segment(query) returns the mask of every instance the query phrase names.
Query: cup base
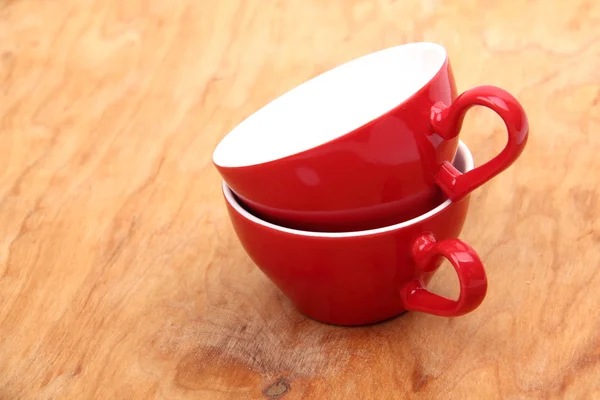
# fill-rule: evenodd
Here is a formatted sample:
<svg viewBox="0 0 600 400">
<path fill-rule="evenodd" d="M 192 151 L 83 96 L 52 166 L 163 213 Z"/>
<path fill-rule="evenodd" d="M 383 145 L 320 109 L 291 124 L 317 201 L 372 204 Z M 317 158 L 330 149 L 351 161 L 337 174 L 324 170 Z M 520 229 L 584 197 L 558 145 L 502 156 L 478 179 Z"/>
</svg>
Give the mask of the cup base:
<svg viewBox="0 0 600 400">
<path fill-rule="evenodd" d="M 300 310 L 299 308 L 295 307 L 298 312 L 305 317 L 313 321 L 324 324 L 339 327 L 366 327 L 385 323 L 401 317 L 408 313 L 408 311 L 404 310 L 389 316 L 385 317 L 373 318 L 363 320 L 365 321 L 353 320 L 342 320 L 335 318 L 321 318 L 307 313 Z"/>
<path fill-rule="evenodd" d="M 276 212 L 264 211 L 257 205 L 233 192 L 233 194 L 237 201 L 244 210 L 262 220 L 286 228 L 304 231 L 333 233 L 365 231 L 398 224 L 410 220 L 428 212 L 443 203 L 447 198 L 442 191 L 436 188 L 433 194 L 419 200 L 411 210 L 399 212 L 397 206 L 393 203 L 387 204 L 364 211 L 336 213 L 309 213 L 292 217 L 278 216 Z M 361 214 L 371 214 L 367 217 Z"/>
</svg>

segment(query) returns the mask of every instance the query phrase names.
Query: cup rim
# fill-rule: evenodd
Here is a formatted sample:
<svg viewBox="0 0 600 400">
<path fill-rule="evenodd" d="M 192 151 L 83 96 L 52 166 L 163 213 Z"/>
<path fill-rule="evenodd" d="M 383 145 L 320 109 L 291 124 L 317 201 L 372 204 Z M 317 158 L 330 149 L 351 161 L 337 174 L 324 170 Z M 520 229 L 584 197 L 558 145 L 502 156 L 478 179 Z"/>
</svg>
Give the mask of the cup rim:
<svg viewBox="0 0 600 400">
<path fill-rule="evenodd" d="M 373 229 L 357 231 L 337 232 L 330 232 L 308 231 L 284 227 L 261 219 L 249 212 L 241 206 L 235 197 L 233 191 L 223 179 L 222 184 L 222 190 L 227 202 L 234 208 L 237 213 L 254 223 L 262 226 L 268 229 L 299 236 L 326 238 L 340 238 L 357 237 L 375 235 L 406 228 L 419 223 L 441 212 L 452 204 L 452 200 L 448 199 L 433 209 L 412 219 L 395 224 Z M 461 157 L 464 164 L 464 172 L 471 171 L 474 167 L 474 160 L 471 152 L 464 142 L 459 139 L 455 157 Z"/>
<path fill-rule="evenodd" d="M 349 60 L 318 74 L 291 88 L 254 111 L 237 124 L 222 137 L 213 150 L 212 162 L 218 169 L 243 169 L 272 163 L 310 151 L 337 140 L 368 125 L 373 121 L 410 101 L 438 76 L 448 61 L 448 50 L 441 44 L 428 41 L 404 43 L 377 50 Z M 375 74 L 382 82 L 359 85 L 342 84 L 341 82 L 353 82 L 362 81 L 344 75 L 374 68 L 370 65 L 388 65 L 387 70 L 394 71 Z M 408 69 L 414 68 L 413 63 L 420 62 L 430 67 L 421 66 L 410 74 L 417 74 L 408 82 L 403 82 L 401 78 L 396 78 L 398 83 L 391 85 L 394 80 L 389 76 L 402 77 L 408 75 L 399 72 L 391 66 L 398 62 L 393 59 L 407 59 L 399 65 L 406 65 Z M 347 112 L 357 106 L 356 98 L 374 98 L 370 107 L 360 107 L 361 112 Z M 316 126 L 308 121 L 323 121 L 322 112 L 333 114 L 333 118 L 324 118 L 337 122 L 324 126 L 321 122 Z M 332 99 L 321 95 L 314 99 L 314 95 L 322 90 L 323 85 L 327 88 L 326 93 L 338 93 Z M 296 135 L 296 140 L 283 139 L 279 133 L 303 132 L 303 135 Z M 256 147 L 250 152 L 247 146 L 255 146 L 250 143 L 265 143 L 275 141 L 276 145 Z M 288 109 L 302 109 L 306 115 L 299 119 L 297 113 L 289 113 Z M 346 90 L 353 88 L 357 95 L 343 96 Z M 386 89 L 379 88 L 379 96 L 373 93 L 386 80 Z M 346 105 L 334 108 L 325 105 L 341 103 Z M 390 94 L 386 96 L 382 95 L 382 91 Z M 319 101 L 324 104 L 319 107 Z"/>
</svg>

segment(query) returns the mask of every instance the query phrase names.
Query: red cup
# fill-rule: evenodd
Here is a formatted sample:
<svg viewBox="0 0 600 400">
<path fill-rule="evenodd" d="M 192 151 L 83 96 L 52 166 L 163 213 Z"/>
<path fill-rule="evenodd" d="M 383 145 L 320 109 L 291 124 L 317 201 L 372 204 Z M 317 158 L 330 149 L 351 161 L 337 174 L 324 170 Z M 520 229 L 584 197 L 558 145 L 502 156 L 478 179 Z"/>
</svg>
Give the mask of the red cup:
<svg viewBox="0 0 600 400">
<path fill-rule="evenodd" d="M 248 212 L 224 181 L 223 190 L 233 227 L 243 247 L 254 262 L 294 304 L 306 316 L 322 322 L 341 325 L 357 325 L 373 323 L 391 318 L 408 310 L 419 311 L 441 316 L 459 316 L 472 311 L 480 305 L 486 295 L 487 281 L 484 268 L 476 252 L 467 244 L 456 238 L 460 233 L 468 211 L 470 194 L 456 202 L 449 199 L 417 218 L 394 225 L 371 230 L 351 232 L 309 232 L 282 227 L 265 221 Z M 451 300 L 428 291 L 425 286 L 441 263 L 443 257 L 448 259 L 459 277 L 460 293 L 458 300 Z M 473 159 L 467 147 L 461 141 L 453 166 L 462 172 L 473 170 Z"/>
<path fill-rule="evenodd" d="M 271 102 L 247 118 L 224 137 L 214 150 L 213 163 L 229 186 L 255 214 L 274 223 L 304 230 L 337 231 L 368 229 L 399 222 L 415 217 L 433 208 L 441 190 L 450 199 L 457 201 L 510 166 L 523 151 L 528 135 L 528 119 L 519 102 L 505 90 L 491 86 L 480 86 L 468 90 L 457 97 L 453 75 L 445 48 L 435 43 L 411 43 L 383 50 L 361 57 L 330 70 L 304 83 Z M 458 173 L 450 163 L 454 155 L 462 122 L 467 110 L 474 105 L 481 105 L 496 111 L 505 122 L 508 135 L 506 147 L 495 158 L 465 174 Z"/>
</svg>

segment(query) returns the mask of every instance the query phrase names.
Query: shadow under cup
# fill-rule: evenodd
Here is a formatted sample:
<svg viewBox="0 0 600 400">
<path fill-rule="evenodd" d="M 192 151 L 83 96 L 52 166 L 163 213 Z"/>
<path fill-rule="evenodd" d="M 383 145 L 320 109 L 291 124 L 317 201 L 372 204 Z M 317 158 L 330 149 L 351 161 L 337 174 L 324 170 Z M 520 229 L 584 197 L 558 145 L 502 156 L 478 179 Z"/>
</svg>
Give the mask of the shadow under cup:
<svg viewBox="0 0 600 400">
<path fill-rule="evenodd" d="M 254 262 L 292 302 L 299 311 L 314 320 L 339 325 L 362 325 L 386 320 L 407 311 L 419 311 L 441 316 L 458 316 L 473 311 L 481 304 L 487 292 L 487 279 L 481 260 L 471 247 L 457 238 L 461 231 L 467 215 L 470 199 L 470 194 L 456 202 L 447 200 L 428 212 L 411 220 L 377 229 L 349 232 L 314 232 L 291 229 L 270 223 L 245 210 L 224 181 L 223 190 L 229 215 L 236 234 L 246 252 Z M 444 259 L 448 259 L 458 275 L 460 290 L 458 299 L 452 300 L 430 292 L 425 287 Z M 471 152 L 464 143 L 460 142 L 453 165 L 462 173 L 474 168 Z"/>
</svg>

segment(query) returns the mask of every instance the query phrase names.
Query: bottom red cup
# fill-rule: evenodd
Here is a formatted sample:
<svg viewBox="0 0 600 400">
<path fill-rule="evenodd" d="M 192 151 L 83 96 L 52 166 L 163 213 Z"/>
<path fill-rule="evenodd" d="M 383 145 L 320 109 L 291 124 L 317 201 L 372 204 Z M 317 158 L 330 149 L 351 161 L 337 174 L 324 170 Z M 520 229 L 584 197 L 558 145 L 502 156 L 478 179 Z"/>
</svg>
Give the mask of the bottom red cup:
<svg viewBox="0 0 600 400">
<path fill-rule="evenodd" d="M 223 192 L 233 227 L 245 251 L 254 262 L 294 304 L 300 312 L 315 320 L 336 325 L 359 325 L 373 323 L 388 319 L 407 311 L 419 311 L 441 316 L 459 316 L 471 312 L 481 304 L 487 292 L 487 278 L 480 258 L 469 245 L 456 238 L 460 233 L 467 215 L 470 199 L 469 195 L 457 202 L 447 200 L 428 212 L 408 221 L 376 229 L 350 232 L 314 232 L 297 230 L 279 226 L 263 220 L 246 210 L 224 181 Z M 425 287 L 444 258 L 448 259 L 458 275 L 460 293 L 457 300 L 452 300 L 430 292 Z M 453 164 L 459 171 L 466 172 L 474 168 L 472 155 L 464 143 L 460 142 Z"/>
</svg>

